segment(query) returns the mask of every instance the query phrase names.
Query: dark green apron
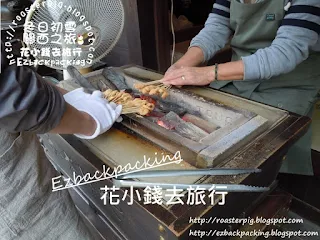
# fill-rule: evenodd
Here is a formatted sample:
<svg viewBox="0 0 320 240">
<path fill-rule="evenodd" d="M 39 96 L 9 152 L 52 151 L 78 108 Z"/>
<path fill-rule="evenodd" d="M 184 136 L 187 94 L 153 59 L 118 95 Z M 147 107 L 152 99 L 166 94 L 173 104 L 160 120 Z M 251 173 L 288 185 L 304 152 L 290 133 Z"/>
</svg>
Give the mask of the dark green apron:
<svg viewBox="0 0 320 240">
<path fill-rule="evenodd" d="M 268 79 L 264 80 L 246 81 L 217 81 L 212 83 L 211 87 L 230 93 L 293 112 L 298 114 L 311 116 L 313 106 L 320 88 L 320 53 L 311 52 L 309 58 L 295 68 L 292 72 Z M 232 61 L 236 61 L 241 59 L 241 57 L 248 56 L 255 53 L 258 49 L 262 49 L 270 46 L 276 35 L 285 14 L 284 8 L 285 4 L 285 0 L 267 0 L 253 4 L 243 4 L 236 0 L 231 0 L 230 13 L 230 24 L 234 34 L 231 44 L 233 51 Z M 307 134 L 292 147 L 288 153 L 287 157 L 282 166 L 281 172 L 297 174 L 313 175 L 311 156 L 311 128 Z"/>
</svg>

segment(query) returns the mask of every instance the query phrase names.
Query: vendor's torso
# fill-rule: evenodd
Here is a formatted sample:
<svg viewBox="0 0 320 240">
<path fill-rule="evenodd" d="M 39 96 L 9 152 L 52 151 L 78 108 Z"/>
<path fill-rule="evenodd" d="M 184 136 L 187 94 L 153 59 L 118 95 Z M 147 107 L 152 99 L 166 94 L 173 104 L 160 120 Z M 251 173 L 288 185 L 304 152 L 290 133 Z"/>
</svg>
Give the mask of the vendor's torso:
<svg viewBox="0 0 320 240">
<path fill-rule="evenodd" d="M 233 61 L 238 60 L 243 56 L 247 56 L 255 53 L 258 49 L 262 49 L 270 46 L 276 35 L 285 14 L 284 8 L 285 0 L 266 0 L 251 4 L 243 4 L 236 0 L 231 0 L 230 11 L 230 26 L 234 33 L 234 36 L 231 41 L 231 45 L 233 50 Z"/>
<path fill-rule="evenodd" d="M 266 48 L 270 46 L 276 37 L 277 32 L 286 13 L 284 8 L 288 0 L 264 0 L 251 4 L 246 4 L 242 3 L 238 0 L 231 0 L 230 9 L 230 26 L 234 33 L 233 37 L 230 43 L 233 51 L 232 61 L 236 61 L 241 59 L 241 57 L 248 56 L 255 53 L 257 50 Z M 320 60 L 320 52 L 310 51 L 309 58 L 295 68 L 292 72 L 268 79 L 249 81 L 218 81 L 211 84 L 212 88 L 220 89 L 229 84 L 233 84 L 241 96 L 249 98 L 254 91 L 267 91 L 271 89 L 288 88 L 302 89 L 309 91 L 308 95 L 316 95 L 320 87 L 320 70 L 319 66 Z"/>
</svg>

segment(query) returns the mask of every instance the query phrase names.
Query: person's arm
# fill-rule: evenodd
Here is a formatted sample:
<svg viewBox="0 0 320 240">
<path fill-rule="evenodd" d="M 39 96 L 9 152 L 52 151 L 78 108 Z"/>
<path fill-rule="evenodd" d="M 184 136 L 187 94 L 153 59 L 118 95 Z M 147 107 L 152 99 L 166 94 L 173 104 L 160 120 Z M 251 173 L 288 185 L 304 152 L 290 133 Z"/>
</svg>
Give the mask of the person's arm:
<svg viewBox="0 0 320 240">
<path fill-rule="evenodd" d="M 79 111 L 71 105 L 67 103 L 66 104 L 66 108 L 64 113 L 59 124 L 54 129 L 50 131 L 50 133 L 61 134 L 75 134 L 88 136 L 92 136 L 94 133 L 97 127 L 96 121 L 88 114 L 84 112 Z M 63 95 L 64 95 L 70 92 L 60 87 L 49 82 L 47 82 L 55 88 Z"/>
<path fill-rule="evenodd" d="M 229 25 L 230 23 L 230 0 L 217 0 L 213 7 L 212 11 L 209 15 L 204 27 L 197 36 L 192 39 L 190 46 L 186 54 L 174 64 L 177 67 L 183 66 L 186 67 L 198 66 L 208 61 L 220 50 L 226 45 L 232 32 Z"/>
<path fill-rule="evenodd" d="M 195 47 L 190 47 L 186 53 L 175 63 L 172 66 L 172 68 L 176 69 L 181 67 L 185 67 L 200 66 L 203 64 L 204 60 L 204 53 L 202 49 L 194 46 Z"/>
<path fill-rule="evenodd" d="M 203 86 L 208 85 L 215 80 L 216 76 L 215 75 L 215 66 L 209 66 L 205 67 L 183 67 L 172 71 L 165 75 L 162 81 L 164 84 L 169 85 L 181 86 L 186 85 L 194 85 Z M 218 74 L 217 78 L 221 81 L 226 80 L 243 80 L 244 66 L 242 61 L 235 61 L 237 62 L 232 62 L 224 64 L 220 64 L 218 68 Z"/>
<path fill-rule="evenodd" d="M 88 136 L 92 136 L 95 132 L 97 125 L 94 119 L 88 114 L 84 112 L 79 111 L 70 105 L 66 103 L 66 108 L 64 113 L 59 124 L 50 131 L 50 133 L 61 134 L 76 134 Z"/>
<path fill-rule="evenodd" d="M 270 46 L 259 50 L 250 56 L 244 57 L 239 61 L 219 64 L 217 80 L 240 80 L 251 81 L 263 79 L 269 79 L 272 77 L 287 73 L 293 70 L 299 64 L 303 61 L 308 58 L 310 49 L 320 46 L 319 34 L 320 32 L 320 1 L 316 0 L 294 0 L 289 11 L 283 20 L 276 37 Z M 211 67 L 189 68 L 178 69 L 167 74 L 163 80 L 164 84 L 179 85 L 207 85 L 215 79 L 215 66 L 209 66 Z"/>
<path fill-rule="evenodd" d="M 77 110 L 65 102 L 63 97 L 56 87 L 46 82 L 36 73 L 31 68 L 25 67 L 9 66 L 4 50 L 1 54 L 0 97 L 0 127 L 10 132 L 20 132 L 24 131 L 28 132 L 41 133 L 51 132 L 64 134 L 78 134 L 90 136 L 93 134 L 96 128 L 96 123 L 92 117 L 86 113 Z M 2 46 L 3 51 L 5 46 Z"/>
<path fill-rule="evenodd" d="M 270 47 L 258 50 L 255 54 L 242 58 L 244 65 L 244 80 L 269 79 L 272 77 L 290 72 L 296 68 L 296 66 L 308 58 L 310 49 L 320 44 L 319 38 L 320 30 L 320 0 L 293 0 L 292 5 L 284 18 L 275 38 Z"/>
</svg>

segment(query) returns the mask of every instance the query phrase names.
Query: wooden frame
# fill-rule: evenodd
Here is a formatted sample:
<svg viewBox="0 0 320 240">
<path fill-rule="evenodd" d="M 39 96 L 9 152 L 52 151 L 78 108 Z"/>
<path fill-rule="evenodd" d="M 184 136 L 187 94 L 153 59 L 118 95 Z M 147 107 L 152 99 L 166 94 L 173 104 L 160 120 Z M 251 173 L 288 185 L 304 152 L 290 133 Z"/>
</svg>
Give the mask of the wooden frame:
<svg viewBox="0 0 320 240">
<path fill-rule="evenodd" d="M 247 217 L 264 198 L 267 193 L 229 193 L 226 202 L 225 206 L 185 205 L 174 205 L 167 208 L 160 205 L 145 205 L 135 197 L 133 205 L 129 205 L 125 202 L 120 201 L 120 205 L 104 205 L 102 202 L 100 188 L 107 186 L 112 188 L 112 181 L 107 180 L 98 182 L 77 187 L 77 188 L 86 199 L 91 207 L 100 215 L 109 220 L 113 229 L 133 239 L 159 239 L 159 237 L 172 240 L 189 239 L 189 231 L 198 229 L 211 231 L 209 229 L 223 230 L 226 226 L 222 224 L 211 224 L 199 226 L 198 224 L 190 224 L 188 219 L 201 217 L 210 218 L 219 217 L 223 216 L 224 218 L 235 217 Z M 310 119 L 291 114 L 288 118 L 263 137 L 256 141 L 253 147 L 236 157 L 247 160 L 248 161 L 240 161 L 236 158 L 232 159 L 221 167 L 246 168 L 258 167 L 263 170 L 261 174 L 252 174 L 248 176 L 241 176 L 234 178 L 233 176 L 221 177 L 214 176 L 206 178 L 206 182 L 215 184 L 222 183 L 230 183 L 253 184 L 257 186 L 267 186 L 274 187 L 273 181 L 276 177 L 282 162 L 283 158 L 290 146 L 300 137 L 305 133 L 306 128 L 310 123 Z M 96 170 L 100 170 L 103 163 L 90 149 L 78 140 L 71 136 L 65 136 L 64 139 L 58 135 L 45 135 L 41 137 L 47 149 L 47 154 L 51 155 L 55 165 L 61 173 L 68 177 L 72 177 L 74 171 L 78 175 L 82 175 L 89 172 L 93 175 Z M 119 193 L 121 199 L 125 193 L 122 189 Z M 125 239 L 121 237 L 116 239 Z"/>
<path fill-rule="evenodd" d="M 226 218 L 239 217 L 247 217 L 268 193 L 229 193 L 225 205 L 221 206 L 215 205 L 173 205 L 169 206 L 161 205 L 145 205 L 135 195 L 132 205 L 124 201 L 120 201 L 119 205 L 104 205 L 101 199 L 101 193 L 100 189 L 106 186 L 110 188 L 114 183 L 109 179 L 76 187 L 86 199 L 92 208 L 111 223 L 111 228 L 125 235 L 116 239 L 164 239 L 171 240 L 190 239 L 189 230 L 224 230 L 227 226 L 216 223 L 200 226 L 189 222 L 190 217 L 195 218 L 203 217 L 207 218 L 222 217 Z M 101 173 L 103 165 L 113 168 L 115 163 L 119 164 L 123 159 L 130 161 L 132 157 L 147 153 L 162 152 L 160 148 L 145 140 L 124 132 L 117 125 L 105 135 L 101 136 L 100 140 L 82 141 L 72 136 L 63 136 L 46 134 L 41 137 L 47 153 L 51 158 L 59 171 L 64 175 L 72 179 L 74 174 L 82 176 L 88 172 L 92 177 L 98 169 Z M 245 147 L 241 149 L 231 156 L 226 158 L 218 167 L 227 168 L 260 168 L 262 173 L 242 176 L 203 176 L 201 183 L 216 184 L 243 184 L 263 187 L 268 185 L 272 190 L 275 186 L 275 180 L 287 151 L 306 131 L 311 122 L 310 118 L 292 113 L 288 113 L 282 121 L 273 126 L 266 132 Z M 257 103 L 226 94 L 210 89 L 194 88 L 193 92 L 201 91 L 201 95 L 205 97 L 207 93 L 214 97 L 218 95 L 221 102 L 227 103 L 232 102 L 234 106 L 242 105 L 243 101 L 247 102 L 246 109 L 250 109 Z M 265 106 L 265 109 L 257 109 L 257 113 L 263 111 L 266 115 L 270 111 L 281 111 Z M 121 200 L 124 195 L 124 188 L 117 192 Z M 182 202 L 187 202 L 184 196 Z M 125 200 L 129 200 L 128 194 Z"/>
</svg>

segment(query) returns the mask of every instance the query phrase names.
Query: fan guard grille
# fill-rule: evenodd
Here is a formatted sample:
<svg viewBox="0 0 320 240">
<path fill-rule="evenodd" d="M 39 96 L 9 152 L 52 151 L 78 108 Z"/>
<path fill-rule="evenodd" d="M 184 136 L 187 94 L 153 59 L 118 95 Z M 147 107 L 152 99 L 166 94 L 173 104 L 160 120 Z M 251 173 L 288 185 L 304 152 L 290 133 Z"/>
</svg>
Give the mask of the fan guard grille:
<svg viewBox="0 0 320 240">
<path fill-rule="evenodd" d="M 70 0 L 66 1 L 58 0 L 49 0 L 45 1 L 37 0 L 31 7 L 26 20 L 24 32 L 24 41 L 34 57 L 40 62 L 49 67 L 57 69 L 66 69 L 68 65 L 72 65 L 78 68 L 83 68 L 91 66 L 109 53 L 114 47 L 120 38 L 124 25 L 124 9 L 121 0 Z"/>
</svg>

